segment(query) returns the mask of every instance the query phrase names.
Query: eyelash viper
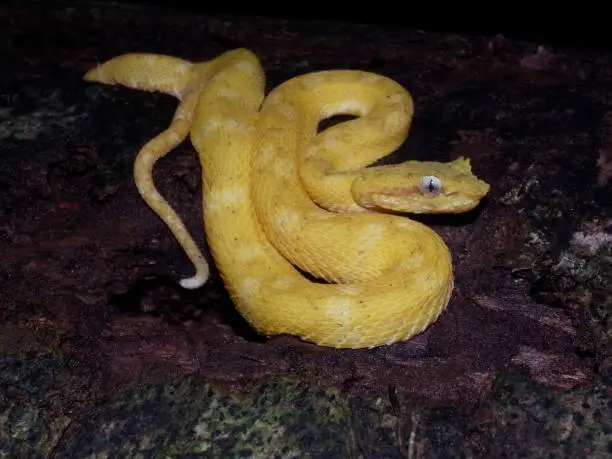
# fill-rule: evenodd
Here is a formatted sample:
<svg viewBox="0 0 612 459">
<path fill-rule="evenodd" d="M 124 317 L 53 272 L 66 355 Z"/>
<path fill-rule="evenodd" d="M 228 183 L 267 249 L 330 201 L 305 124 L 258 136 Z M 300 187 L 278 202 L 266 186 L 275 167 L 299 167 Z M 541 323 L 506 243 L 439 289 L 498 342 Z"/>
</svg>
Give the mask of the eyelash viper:
<svg viewBox="0 0 612 459">
<path fill-rule="evenodd" d="M 391 213 L 460 213 L 476 207 L 490 187 L 472 174 L 469 160 L 461 158 L 447 163 L 410 161 L 398 165 L 366 167 L 396 149 L 407 137 L 413 114 L 412 96 L 395 81 L 377 74 L 353 70 L 321 71 L 298 76 L 280 85 L 264 98 L 265 76 L 257 57 L 247 49 L 236 49 L 204 63 L 192 63 L 175 57 L 151 54 L 124 54 L 95 67 L 84 76 L 84 80 L 170 94 L 181 100 L 169 127 L 141 148 L 134 165 L 135 182 L 144 200 L 166 223 L 196 268 L 196 275 L 180 282 L 184 288 L 198 288 L 206 282 L 209 272 L 207 262 L 174 210 L 156 190 L 151 176 L 155 162 L 190 135 L 201 162 L 205 230 L 214 260 L 238 311 L 263 335 L 291 334 L 320 345 L 341 348 L 361 348 L 392 344 L 415 336 L 436 320 L 448 303 L 453 287 L 453 271 L 450 250 L 436 233 L 419 222 Z M 317 133 L 319 121 L 339 113 L 358 117 Z M 311 279 L 299 271 L 310 272 Z"/>
</svg>

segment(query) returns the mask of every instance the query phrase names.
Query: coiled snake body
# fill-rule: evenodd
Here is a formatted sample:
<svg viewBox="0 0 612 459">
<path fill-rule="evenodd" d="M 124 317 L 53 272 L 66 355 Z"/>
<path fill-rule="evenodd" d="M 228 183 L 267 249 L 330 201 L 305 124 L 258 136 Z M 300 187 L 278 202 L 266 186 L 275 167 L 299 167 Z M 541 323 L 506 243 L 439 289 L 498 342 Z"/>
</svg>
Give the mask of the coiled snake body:
<svg viewBox="0 0 612 459">
<path fill-rule="evenodd" d="M 178 216 L 156 190 L 152 180 L 153 164 L 190 134 L 202 165 L 205 229 L 213 257 L 238 311 L 263 335 L 292 334 L 319 345 L 346 348 L 372 347 L 402 341 L 424 330 L 447 306 L 453 287 L 452 261 L 448 248 L 436 233 L 420 223 L 389 212 L 433 213 L 465 211 L 475 207 L 490 187 L 472 175 L 469 160 L 461 158 L 447 163 L 410 161 L 397 165 L 365 168 L 398 147 L 407 137 L 414 107 L 409 93 L 392 80 L 376 74 L 351 70 L 323 71 L 296 77 L 275 88 L 264 100 L 265 76 L 257 58 L 249 50 L 237 49 L 198 65 L 174 57 L 148 54 L 126 54 L 107 61 L 84 75 L 86 80 L 172 94 L 182 100 L 168 129 L 147 143 L 138 154 L 134 169 L 136 185 L 145 201 L 164 220 L 197 269 L 194 277 L 180 281 L 184 288 L 196 288 L 207 282 L 208 264 Z M 318 121 L 336 114 L 350 114 L 358 117 L 317 134 Z M 321 282 L 306 278 L 299 270 L 308 271 Z"/>
</svg>

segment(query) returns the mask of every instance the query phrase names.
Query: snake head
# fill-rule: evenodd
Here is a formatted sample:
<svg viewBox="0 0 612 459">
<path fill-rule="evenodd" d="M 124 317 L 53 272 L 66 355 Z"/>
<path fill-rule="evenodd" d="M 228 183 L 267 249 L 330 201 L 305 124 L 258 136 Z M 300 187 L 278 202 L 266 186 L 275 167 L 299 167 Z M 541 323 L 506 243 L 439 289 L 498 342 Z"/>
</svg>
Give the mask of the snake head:
<svg viewBox="0 0 612 459">
<path fill-rule="evenodd" d="M 470 160 L 462 157 L 448 163 L 420 161 L 409 161 L 396 165 L 388 165 L 363 169 L 361 175 L 353 182 L 352 191 L 354 199 L 364 208 L 402 213 L 460 213 L 473 209 L 488 192 L 491 187 L 472 173 Z"/>
</svg>

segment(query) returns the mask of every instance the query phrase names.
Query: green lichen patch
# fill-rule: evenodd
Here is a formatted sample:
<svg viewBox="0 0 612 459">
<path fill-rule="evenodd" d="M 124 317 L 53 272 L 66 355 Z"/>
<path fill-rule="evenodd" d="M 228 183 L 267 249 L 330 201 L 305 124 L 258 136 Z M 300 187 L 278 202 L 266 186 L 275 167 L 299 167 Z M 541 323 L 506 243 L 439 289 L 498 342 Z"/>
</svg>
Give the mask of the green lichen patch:
<svg viewBox="0 0 612 459">
<path fill-rule="evenodd" d="M 310 387 L 294 380 L 272 379 L 262 385 L 252 387 L 249 392 L 238 394 L 224 391 L 195 377 L 189 377 L 164 385 L 145 385 L 128 390 L 89 411 L 82 417 L 74 434 L 64 446 L 62 454 L 66 457 L 245 457 L 253 458 L 328 457 L 345 457 L 347 425 L 343 403 L 337 391 Z"/>
<path fill-rule="evenodd" d="M 531 380 L 516 375 L 498 378 L 496 389 L 486 408 L 486 422 L 472 430 L 472 434 L 488 439 L 480 444 L 488 444 L 484 457 L 559 458 L 600 458 L 609 457 L 612 453 L 612 407 L 605 389 L 601 387 L 579 388 L 568 391 L 557 391 Z"/>
<path fill-rule="evenodd" d="M 29 354 L 5 355 L 0 358 L 0 457 L 13 458 L 47 458 L 73 419 L 74 411 L 78 406 L 87 403 L 89 383 L 86 377 L 70 369 L 62 358 L 52 354 L 37 354 L 33 352 Z"/>
</svg>

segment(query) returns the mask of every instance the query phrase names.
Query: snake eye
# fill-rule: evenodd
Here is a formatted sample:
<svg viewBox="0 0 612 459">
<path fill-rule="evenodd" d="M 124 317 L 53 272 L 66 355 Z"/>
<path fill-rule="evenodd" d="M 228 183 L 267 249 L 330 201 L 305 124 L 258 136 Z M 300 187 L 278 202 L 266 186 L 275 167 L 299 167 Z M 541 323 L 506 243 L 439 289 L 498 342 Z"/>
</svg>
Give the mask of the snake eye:
<svg viewBox="0 0 612 459">
<path fill-rule="evenodd" d="M 418 187 L 421 192 L 425 194 L 430 194 L 437 195 L 442 192 L 442 184 L 441 180 L 437 177 L 433 176 L 423 176 L 420 181 L 420 183 Z"/>
</svg>

